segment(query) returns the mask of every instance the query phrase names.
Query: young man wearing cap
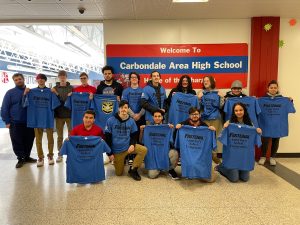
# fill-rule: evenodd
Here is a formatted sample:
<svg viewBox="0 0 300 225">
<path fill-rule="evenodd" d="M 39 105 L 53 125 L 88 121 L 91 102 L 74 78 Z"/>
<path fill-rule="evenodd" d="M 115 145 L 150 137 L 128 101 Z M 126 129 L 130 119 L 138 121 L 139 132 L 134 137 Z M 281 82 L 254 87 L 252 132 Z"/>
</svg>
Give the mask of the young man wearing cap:
<svg viewBox="0 0 300 225">
<path fill-rule="evenodd" d="M 27 128 L 27 110 L 22 107 L 22 102 L 23 94 L 26 88 L 24 80 L 24 76 L 20 73 L 17 73 L 12 76 L 12 78 L 15 84 L 15 87 L 7 91 L 5 95 L 2 103 L 1 112 L 1 116 L 6 125 L 6 129 L 8 127 L 11 140 L 14 153 L 17 157 L 18 161 L 15 167 L 20 168 L 26 163 L 35 163 L 37 160 L 30 157 L 31 151 L 33 145 L 34 137 L 34 128 Z"/>
<path fill-rule="evenodd" d="M 57 135 L 57 142 L 58 156 L 56 160 L 56 162 L 61 162 L 63 158 L 62 157 L 59 153 L 62 146 L 64 125 L 66 124 L 68 129 L 68 133 L 70 133 L 71 129 L 71 110 L 64 106 L 65 102 L 66 101 L 68 96 L 72 91 L 73 88 L 67 80 L 67 72 L 63 70 L 62 70 L 58 72 L 58 76 L 59 82 L 57 82 L 55 86 L 50 90 L 57 95 L 61 103 L 59 107 L 55 109 L 55 116 Z"/>
<path fill-rule="evenodd" d="M 42 167 L 44 164 L 44 155 L 43 151 L 42 142 L 44 128 L 34 128 L 34 130 L 36 141 L 36 146 L 38 154 L 37 168 L 38 167 Z M 48 143 L 48 155 L 47 153 L 48 160 L 48 164 L 50 165 L 54 165 L 53 153 L 54 143 L 53 132 L 53 128 L 45 128 L 46 131 Z M 50 90 L 45 84 L 47 80 L 47 76 L 43 74 L 39 74 L 36 76 L 36 80 L 38 84 L 38 89 L 49 90 Z M 27 95 L 30 91 L 30 89 L 26 88 L 23 95 Z"/>
<path fill-rule="evenodd" d="M 137 140 L 138 136 L 137 127 L 134 120 L 128 115 L 129 106 L 127 101 L 121 99 L 119 106 L 118 113 L 112 117 L 108 119 L 105 129 L 105 133 L 106 141 L 112 151 L 109 155 L 110 160 L 114 160 L 115 172 L 117 176 L 122 176 L 124 169 L 124 161 L 127 155 L 132 154 L 136 154 L 132 167 L 130 166 L 128 173 L 134 180 L 138 181 L 142 180 L 137 170 L 141 165 L 147 152 L 147 148 L 141 145 L 137 144 Z"/>
<path fill-rule="evenodd" d="M 227 92 L 225 96 L 224 95 L 225 99 L 227 98 L 236 97 L 242 97 L 247 96 L 243 93 L 242 92 L 242 82 L 238 80 L 235 80 L 231 85 L 231 91 Z"/>
<path fill-rule="evenodd" d="M 89 95 L 91 96 L 96 93 L 96 88 L 88 84 L 88 74 L 84 72 L 82 72 L 79 77 L 80 77 L 81 85 L 73 89 L 73 92 L 83 92 L 91 94 Z"/>
<path fill-rule="evenodd" d="M 115 95 L 117 96 L 117 100 L 120 101 L 122 95 L 123 89 L 122 85 L 116 81 L 113 77 L 113 72 L 114 74 L 113 68 L 110 66 L 107 65 L 102 68 L 103 77 L 104 75 L 104 80 L 101 81 L 97 88 L 97 94 L 111 95 Z"/>
</svg>

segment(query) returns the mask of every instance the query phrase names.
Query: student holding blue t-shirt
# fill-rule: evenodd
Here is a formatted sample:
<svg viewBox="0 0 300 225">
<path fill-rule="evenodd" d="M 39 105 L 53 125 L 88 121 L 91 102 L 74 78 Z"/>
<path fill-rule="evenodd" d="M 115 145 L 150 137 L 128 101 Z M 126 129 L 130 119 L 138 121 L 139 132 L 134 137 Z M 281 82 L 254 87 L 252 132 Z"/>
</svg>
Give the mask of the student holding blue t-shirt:
<svg viewBox="0 0 300 225">
<path fill-rule="evenodd" d="M 147 154 L 145 158 L 145 167 L 148 171 L 149 178 L 153 179 L 158 177 L 161 171 L 167 171 L 172 179 L 175 180 L 179 179 L 179 178 L 175 170 L 178 160 L 178 154 L 177 150 L 173 149 L 173 132 L 174 124 L 163 124 L 163 113 L 159 110 L 153 111 L 153 120 L 154 122 L 147 126 L 143 125 L 140 128 L 140 142 L 146 146 L 148 150 Z"/>
<path fill-rule="evenodd" d="M 135 180 L 140 182 L 141 178 L 137 170 L 141 165 L 144 159 L 147 152 L 147 148 L 141 145 L 137 144 L 137 135 L 138 135 L 136 123 L 128 114 L 129 105 L 127 101 L 121 99 L 119 106 L 118 113 L 108 119 L 105 129 L 105 133 L 106 141 L 110 148 L 111 148 L 112 152 L 108 155 L 111 161 L 114 161 L 115 172 L 117 176 L 122 176 L 124 169 L 124 161 L 127 155 L 132 154 L 136 154 L 133 163 L 128 172 L 128 174 Z"/>
<path fill-rule="evenodd" d="M 227 148 L 228 153 L 223 150 L 223 162 L 219 165 L 215 167 L 215 170 L 232 182 L 236 182 L 239 180 L 246 182 L 250 179 L 249 178 L 250 170 L 253 170 L 254 164 L 254 148 L 255 144 L 260 146 L 260 138 L 254 135 L 263 133 L 261 129 L 253 127 L 253 123 L 252 123 L 248 114 L 246 106 L 242 103 L 238 102 L 233 105 L 232 114 L 231 119 L 224 124 L 224 129 L 221 134 L 219 140 L 224 144 L 222 148 Z M 238 133 L 238 129 L 242 127 L 246 129 L 242 133 Z M 242 165 L 238 165 L 232 166 L 235 160 L 238 164 L 238 162 L 243 162 Z M 230 123 L 231 124 L 241 125 L 238 127 L 230 127 Z M 234 136 L 234 140 L 227 141 L 227 139 L 233 138 Z M 228 161 L 230 161 L 230 168 L 225 165 L 229 165 Z M 228 132 L 229 127 L 233 129 L 233 131 L 231 130 Z M 234 148 L 236 152 L 230 151 Z M 237 140 L 240 138 L 242 140 Z M 247 147 L 247 149 L 243 148 Z"/>
<path fill-rule="evenodd" d="M 46 75 L 42 74 L 38 74 L 36 78 L 38 85 L 38 87 L 31 90 L 28 88 L 25 89 L 24 94 L 24 107 L 27 107 L 27 126 L 34 128 L 34 131 L 36 139 L 36 146 L 39 158 L 37 162 L 37 167 L 42 167 L 44 164 L 44 156 L 42 144 L 43 131 L 46 129 L 47 138 L 48 142 L 48 152 L 47 156 L 49 165 L 54 165 L 53 153 L 54 143 L 53 133 L 54 121 L 54 109 L 61 105 L 61 104 L 57 96 L 53 93 L 52 93 L 50 88 L 46 87 L 45 82 L 46 84 L 47 79 Z"/>
<path fill-rule="evenodd" d="M 207 124 L 210 126 L 214 126 L 216 129 L 216 135 L 218 136 L 222 128 L 222 120 L 220 110 L 223 106 L 224 102 L 224 98 L 221 92 L 215 89 L 216 88 L 216 84 L 215 79 L 211 76 L 205 76 L 203 79 L 203 91 L 198 93 L 198 97 L 200 100 L 200 107 L 202 111 L 201 115 L 201 119 Z M 221 162 L 219 158 L 217 156 L 217 151 L 213 151 L 212 158 L 213 156 L 213 160 L 217 165 Z M 220 152 L 221 150 L 221 143 L 218 143 L 218 146 Z"/>
<path fill-rule="evenodd" d="M 189 110 L 189 118 L 186 120 L 176 125 L 176 129 L 180 129 L 183 127 L 196 127 L 203 128 L 208 127 L 209 130 L 214 131 L 216 130 L 213 126 L 209 126 L 204 122 L 201 119 L 200 109 L 199 109 L 195 107 L 191 107 Z M 207 151 L 206 151 L 203 156 L 202 151 L 196 151 L 196 152 L 190 154 L 189 159 L 186 160 L 188 164 L 192 164 L 190 166 L 197 168 L 199 168 L 195 170 L 201 171 L 205 170 L 210 173 L 210 178 L 201 179 L 202 181 L 207 182 L 215 182 L 217 177 L 217 173 L 216 173 L 211 166 L 210 170 L 212 171 L 207 171 L 207 167 L 206 165 L 204 169 L 202 163 L 202 165 L 198 163 L 194 165 L 193 161 L 198 158 L 198 159 L 205 161 L 206 156 L 207 156 Z M 180 150 L 180 146 L 178 146 L 179 142 L 183 143 L 184 143 L 184 140 L 180 141 L 179 140 L 178 132 L 177 130 L 176 140 L 177 146 L 177 148 L 175 143 L 176 148 Z M 212 154 L 211 153 L 211 150 L 215 148 L 211 148 L 207 145 L 202 147 L 202 150 L 206 150 L 210 151 L 208 154 Z M 192 173 L 193 175 L 193 171 L 188 170 L 184 170 L 189 174 Z M 212 144 L 215 145 L 217 141 L 213 140 L 212 139 Z M 207 143 L 207 141 L 211 138 L 204 138 L 205 142 Z M 207 163 L 211 163 L 212 159 L 211 161 L 206 161 L 204 164 L 207 165 Z M 198 142 L 199 141 L 195 140 L 194 144 Z M 197 146 L 197 148 L 201 148 L 200 146 Z M 187 146 L 184 148 L 188 149 Z M 208 134 L 207 131 L 206 134 Z M 215 146 L 210 146 L 213 147 Z"/>
<path fill-rule="evenodd" d="M 266 153 L 269 145 L 269 141 L 271 138 L 271 150 L 270 165 L 275 166 L 276 162 L 275 158 L 279 145 L 280 137 L 288 136 L 288 113 L 295 113 L 295 109 L 292 102 L 292 98 L 286 98 L 279 94 L 277 81 L 273 80 L 268 84 L 267 92 L 266 95 L 258 100 L 262 111 L 258 119 L 259 123 L 263 130 L 262 137 L 262 155 L 258 163 L 261 165 L 264 165 L 266 158 Z"/>
</svg>

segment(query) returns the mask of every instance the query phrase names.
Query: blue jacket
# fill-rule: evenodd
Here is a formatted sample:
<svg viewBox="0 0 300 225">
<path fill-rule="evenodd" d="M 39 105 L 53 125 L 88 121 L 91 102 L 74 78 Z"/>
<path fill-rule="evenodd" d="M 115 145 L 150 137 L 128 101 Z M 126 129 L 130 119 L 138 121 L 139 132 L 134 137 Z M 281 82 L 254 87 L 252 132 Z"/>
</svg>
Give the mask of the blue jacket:
<svg viewBox="0 0 300 225">
<path fill-rule="evenodd" d="M 27 119 L 27 109 L 22 107 L 22 100 L 25 87 L 23 88 L 16 87 L 7 91 L 7 92 L 4 97 L 2 104 L 1 111 L 1 116 L 5 124 L 16 123 L 26 123 Z"/>
<path fill-rule="evenodd" d="M 166 92 L 164 88 L 159 84 L 157 87 L 153 86 L 152 81 L 149 81 L 145 87 L 144 87 L 141 99 L 141 106 L 146 110 L 146 114 L 145 119 L 149 121 L 153 122 L 152 114 L 155 110 L 160 109 L 165 109 Z"/>
</svg>

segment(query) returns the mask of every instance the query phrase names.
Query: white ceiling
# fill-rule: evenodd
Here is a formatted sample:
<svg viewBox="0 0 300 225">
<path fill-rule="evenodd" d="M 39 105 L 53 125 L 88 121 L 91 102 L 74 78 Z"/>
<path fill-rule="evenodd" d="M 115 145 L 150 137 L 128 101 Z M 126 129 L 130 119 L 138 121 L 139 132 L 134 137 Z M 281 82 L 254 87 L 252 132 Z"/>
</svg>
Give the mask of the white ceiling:
<svg viewBox="0 0 300 225">
<path fill-rule="evenodd" d="M 207 3 L 172 3 L 172 0 L 30 0 L 0 0 L 0 22 L 4 23 L 9 22 L 25 22 L 43 20 L 64 21 L 97 21 L 109 19 L 191 19 L 214 18 L 249 18 L 259 16 L 279 16 L 285 18 L 299 17 L 300 13 L 300 0 L 211 0 Z M 78 11 L 79 6 L 87 9 L 82 16 Z"/>
</svg>

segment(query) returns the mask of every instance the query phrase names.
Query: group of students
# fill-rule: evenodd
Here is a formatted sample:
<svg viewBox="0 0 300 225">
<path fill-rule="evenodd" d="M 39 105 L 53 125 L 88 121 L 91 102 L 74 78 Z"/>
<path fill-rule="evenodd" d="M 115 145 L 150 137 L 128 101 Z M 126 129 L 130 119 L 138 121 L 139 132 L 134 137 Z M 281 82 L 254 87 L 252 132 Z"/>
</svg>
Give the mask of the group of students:
<svg viewBox="0 0 300 225">
<path fill-rule="evenodd" d="M 35 135 L 38 154 L 37 167 L 44 166 L 44 156 L 42 148 L 42 142 L 43 130 L 46 129 L 48 144 L 48 165 L 54 165 L 53 152 L 53 117 L 56 121 L 58 156 L 55 162 L 62 162 L 62 154 L 70 155 L 63 145 L 63 127 L 67 124 L 70 139 L 64 142 L 72 141 L 72 136 L 99 136 L 106 141 L 102 146 L 115 168 L 115 173 L 119 176 L 123 174 L 125 158 L 129 155 L 135 155 L 133 163 L 127 173 L 135 180 L 141 180 L 138 170 L 144 161 L 150 179 L 158 177 L 161 171 L 167 171 L 173 180 L 179 178 L 174 169 L 181 157 L 182 169 L 182 176 L 188 178 L 198 178 L 212 183 L 216 178 L 216 170 L 233 182 L 240 180 L 245 181 L 249 180 L 249 173 L 254 167 L 254 145 L 259 146 L 262 139 L 262 156 L 259 161 L 262 166 L 265 162 L 270 137 L 272 141 L 270 164 L 276 165 L 275 156 L 278 149 L 280 137 L 288 136 L 288 127 L 287 114 L 295 111 L 291 98 L 285 98 L 279 94 L 277 81 L 272 81 L 268 84 L 266 97 L 258 99 L 246 96 L 242 91 L 242 83 L 237 80 L 232 83 L 231 90 L 224 95 L 216 89 L 216 82 L 212 76 L 204 76 L 203 81 L 203 89 L 197 93 L 193 89 L 191 79 L 188 75 L 183 75 L 180 79 L 177 87 L 172 89 L 167 98 L 165 88 L 160 83 L 160 73 L 154 70 L 150 75 L 150 80 L 144 88 L 139 87 L 140 76 L 135 71 L 129 74 L 130 86 L 123 91 L 123 87 L 113 77 L 113 67 L 105 66 L 102 70 L 104 77 L 97 88 L 88 85 L 88 76 L 85 72 L 80 74 L 81 85 L 74 89 L 67 80 L 67 73 L 59 70 L 58 77 L 59 81 L 51 90 L 44 85 L 48 78 L 42 74 L 37 75 L 38 88 L 29 89 L 24 86 L 24 76 L 16 73 L 13 77 L 16 87 L 8 91 L 4 98 L 1 111 L 2 119 L 10 130 L 10 135 L 14 151 L 18 158 L 17 168 L 21 167 L 27 162 L 36 162 L 29 156 Z M 100 127 L 95 124 L 96 116 L 95 111 L 86 108 L 80 113 L 68 108 L 66 102 L 75 93 L 88 93 L 89 99 L 93 99 L 98 95 L 115 96 L 118 103 L 118 111 L 105 121 L 105 126 Z M 36 116 L 38 111 L 31 102 L 38 102 L 43 111 L 46 107 L 54 115 L 41 126 L 36 125 L 41 122 Z M 76 113 L 83 118 L 83 123 L 71 126 L 72 120 Z M 91 152 L 82 147 L 79 147 L 82 157 L 86 158 Z M 218 158 L 217 147 L 221 148 L 223 143 L 223 162 Z M 284 117 L 280 123 L 272 122 L 272 117 Z M 218 165 L 213 169 L 212 160 Z M 241 153 L 244 147 L 247 153 Z M 80 143 L 78 146 L 89 146 Z M 240 163 L 234 162 L 243 159 Z M 87 142 L 87 139 L 79 141 Z M 240 154 L 239 158 L 234 157 Z"/>
</svg>

